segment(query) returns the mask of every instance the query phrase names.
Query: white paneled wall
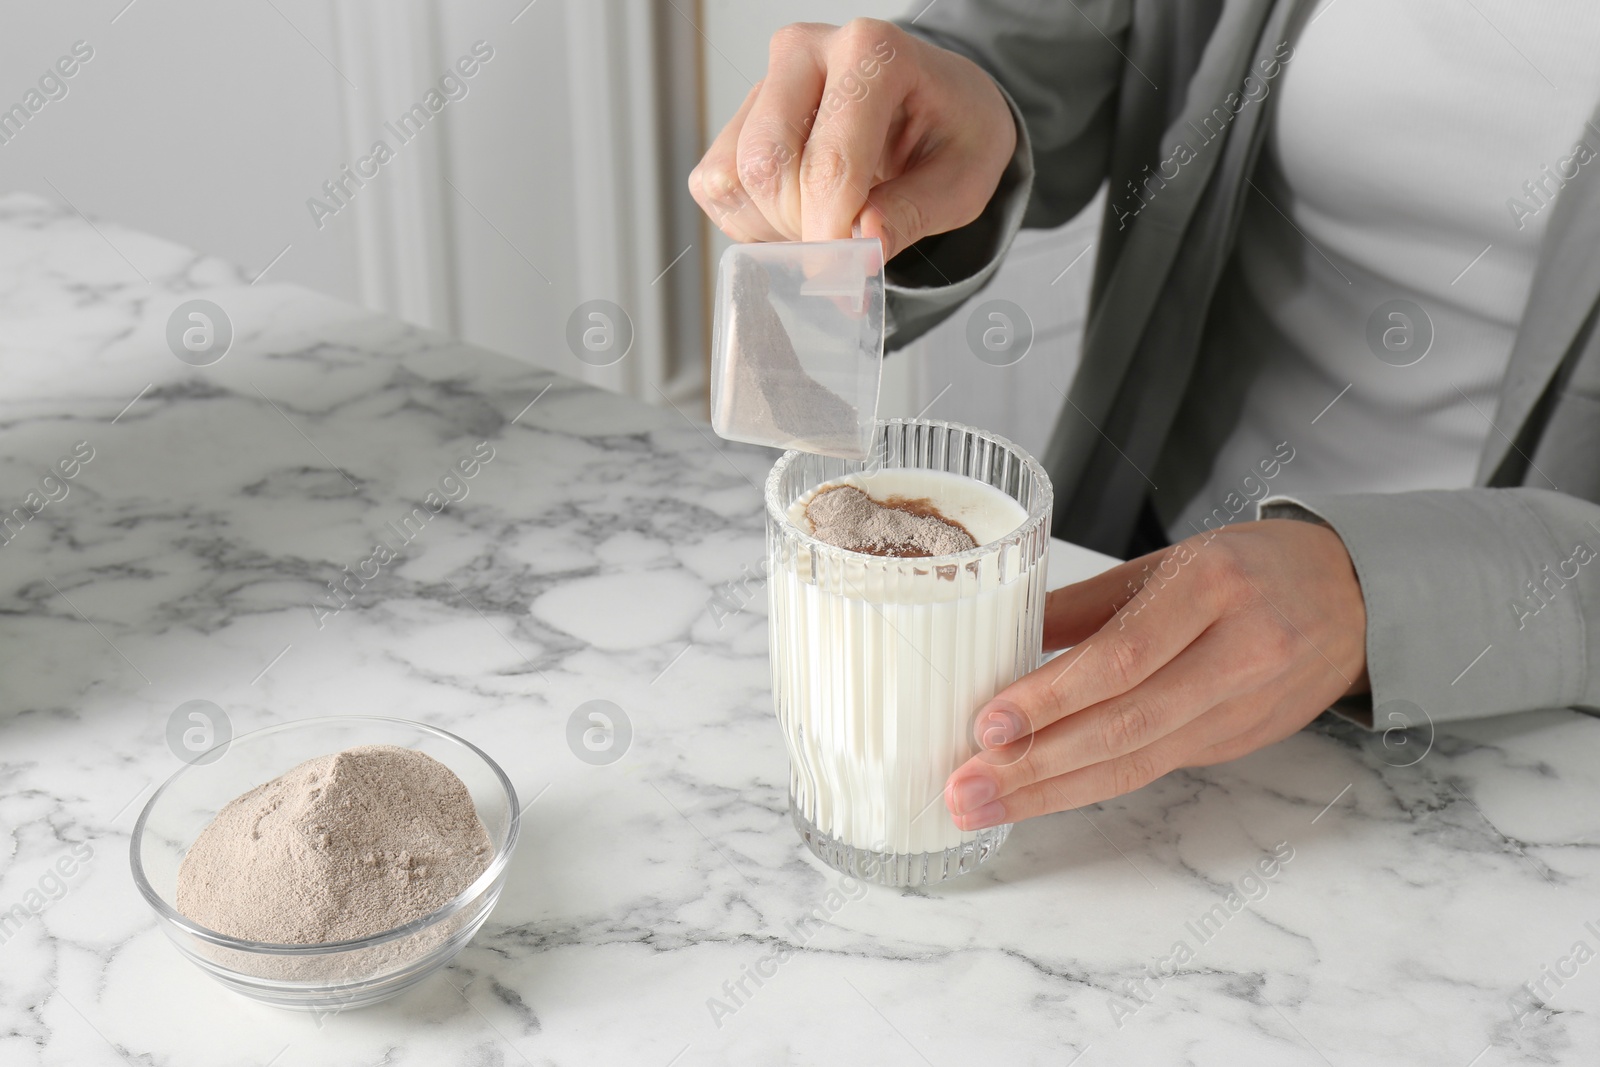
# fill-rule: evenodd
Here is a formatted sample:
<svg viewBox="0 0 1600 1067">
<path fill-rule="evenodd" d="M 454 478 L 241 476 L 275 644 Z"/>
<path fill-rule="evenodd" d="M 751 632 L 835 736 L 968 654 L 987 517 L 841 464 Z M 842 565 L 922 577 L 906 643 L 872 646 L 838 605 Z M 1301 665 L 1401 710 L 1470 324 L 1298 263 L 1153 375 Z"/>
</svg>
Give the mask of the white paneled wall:
<svg viewBox="0 0 1600 1067">
<path fill-rule="evenodd" d="M 268 278 L 294 280 L 347 299 L 359 299 L 352 232 L 348 224 L 314 228 L 303 205 L 342 160 L 345 83 L 316 47 L 331 53 L 335 33 L 333 8 L 316 0 L 275 0 L 276 7 L 263 3 L 140 2 L 124 10 L 125 0 L 92 3 L 7 5 L 0 34 L 0 100 L 7 106 L 20 98 L 40 72 L 79 39 L 94 48 L 94 58 L 72 79 L 68 95 L 39 111 L 16 137 L 0 147 L 0 189 L 29 191 L 59 202 L 68 201 L 90 216 L 114 220 L 229 258 L 254 274 L 283 253 Z"/>
<path fill-rule="evenodd" d="M 467 107 L 479 107 L 494 74 L 493 59 L 500 55 L 487 40 L 482 51 L 492 57 L 487 65 L 464 49 L 474 73 L 469 78 L 451 66 L 456 57 L 443 61 L 435 53 L 448 50 L 428 4 L 403 1 L 382 12 L 365 3 L 335 3 L 332 63 L 361 90 L 336 92 L 342 118 L 341 145 L 347 155 L 327 180 L 343 180 L 344 205 L 324 194 L 316 200 L 339 211 L 330 218 L 313 204 L 306 214 L 317 214 L 322 230 L 342 224 L 355 251 L 354 279 L 360 302 L 441 330 L 456 331 L 460 326 L 451 274 L 454 250 L 446 164 L 447 144 L 453 121 Z M 417 116 L 408 108 L 436 90 L 446 102 L 438 117 Z M 394 158 L 380 164 L 372 149 L 380 137 Z M 446 72 L 456 77 L 442 89 L 438 83 Z"/>
<path fill-rule="evenodd" d="M 659 402 L 660 389 L 693 406 L 702 388 L 702 309 L 692 255 L 685 273 L 655 281 L 678 248 L 701 239 L 681 177 L 699 140 L 694 37 L 673 24 L 657 34 L 666 5 L 640 0 L 264 0 L 224 4 L 195 0 L 106 0 L 94 3 L 9 5 L 0 28 L 0 101 L 22 96 L 38 73 L 82 39 L 95 49 L 63 99 L 52 102 L 0 149 L 0 189 L 23 189 L 236 261 L 253 274 L 271 265 L 267 279 L 299 282 L 567 373 Z M 635 349 L 615 367 L 592 367 L 568 351 L 566 321 L 580 302 L 598 298 L 618 302 L 635 320 Z M 419 129 L 395 130 L 398 119 L 424 103 Z M 387 142 L 391 158 L 362 166 L 378 140 Z M 477 58 L 472 76 L 459 73 L 462 58 Z M 429 114 L 428 93 L 445 102 Z"/>
</svg>

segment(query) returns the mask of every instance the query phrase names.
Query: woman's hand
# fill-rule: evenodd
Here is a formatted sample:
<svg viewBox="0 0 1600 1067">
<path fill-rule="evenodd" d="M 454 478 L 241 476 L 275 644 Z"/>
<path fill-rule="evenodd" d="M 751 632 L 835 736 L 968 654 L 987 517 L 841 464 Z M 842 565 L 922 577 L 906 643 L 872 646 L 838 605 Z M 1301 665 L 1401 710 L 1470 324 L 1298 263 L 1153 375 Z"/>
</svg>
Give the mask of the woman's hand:
<svg viewBox="0 0 1600 1067">
<path fill-rule="evenodd" d="M 1045 649 L 1077 646 L 1006 688 L 979 711 L 974 729 L 983 750 L 951 774 L 944 797 L 958 827 L 973 830 L 1091 804 L 1132 791 L 1177 768 L 1229 761 L 1293 734 L 1346 693 L 1366 691 L 1364 600 L 1349 557 L 1339 536 L 1325 526 L 1290 519 L 1237 524 L 1134 560 L 1052 594 L 1046 601 Z"/>
<path fill-rule="evenodd" d="M 778 31 L 771 41 L 768 71 L 689 175 L 688 186 L 695 199 L 724 233 L 738 241 L 817 240 L 849 237 L 859 216 L 864 236 L 882 238 L 888 258 L 924 236 L 957 228 L 976 219 L 990 199 L 1015 148 L 1017 134 L 1011 112 L 991 78 L 968 59 L 929 44 L 886 22 L 859 18 L 845 25 L 793 24 Z"/>
</svg>

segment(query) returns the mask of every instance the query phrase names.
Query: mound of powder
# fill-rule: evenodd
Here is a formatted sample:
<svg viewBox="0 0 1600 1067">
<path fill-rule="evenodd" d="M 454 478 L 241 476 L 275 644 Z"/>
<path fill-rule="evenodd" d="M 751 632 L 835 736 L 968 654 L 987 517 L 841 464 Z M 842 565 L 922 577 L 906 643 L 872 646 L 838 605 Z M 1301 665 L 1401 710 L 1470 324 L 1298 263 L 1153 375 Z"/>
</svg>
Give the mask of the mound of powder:
<svg viewBox="0 0 1600 1067">
<path fill-rule="evenodd" d="M 976 547 L 977 542 L 963 526 L 946 518 L 926 499 L 913 500 L 895 497 L 880 502 L 855 486 L 839 485 L 819 489 L 806 504 L 805 515 L 817 539 L 844 549 L 880 556 L 903 557 L 924 557 L 951 554 Z"/>
<path fill-rule="evenodd" d="M 181 862 L 177 884 L 177 908 L 185 916 L 213 930 L 239 938 L 276 943 L 311 944 L 362 937 L 388 930 L 433 912 L 465 890 L 487 866 L 493 849 L 466 787 L 444 764 L 421 752 L 393 745 L 358 746 L 307 761 L 230 801 L 196 839 Z"/>
</svg>

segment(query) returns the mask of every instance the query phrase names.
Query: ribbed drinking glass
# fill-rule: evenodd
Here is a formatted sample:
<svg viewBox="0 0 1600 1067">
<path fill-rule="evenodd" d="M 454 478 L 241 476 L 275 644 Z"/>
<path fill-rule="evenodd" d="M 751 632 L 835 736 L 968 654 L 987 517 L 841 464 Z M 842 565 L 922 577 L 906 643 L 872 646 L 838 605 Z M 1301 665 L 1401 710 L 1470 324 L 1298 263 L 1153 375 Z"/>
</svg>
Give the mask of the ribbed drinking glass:
<svg viewBox="0 0 1600 1067">
<path fill-rule="evenodd" d="M 771 654 L 776 710 L 789 752 L 791 816 L 803 840 L 826 864 L 855 877 L 896 887 L 938 882 L 978 867 L 1005 841 L 1010 825 L 965 832 L 956 826 L 942 799 L 948 775 L 976 752 L 975 713 L 1000 690 L 1040 664 L 1052 490 L 1043 468 L 1021 449 L 998 435 L 935 420 L 890 420 L 878 423 L 873 452 L 866 460 L 844 460 L 791 450 L 775 465 L 766 484 Z M 917 468 L 963 475 L 998 489 L 1020 505 L 1027 518 L 1011 533 L 959 554 L 896 559 L 855 552 L 821 542 L 788 519 L 792 506 L 816 487 L 848 475 L 895 468 Z"/>
</svg>

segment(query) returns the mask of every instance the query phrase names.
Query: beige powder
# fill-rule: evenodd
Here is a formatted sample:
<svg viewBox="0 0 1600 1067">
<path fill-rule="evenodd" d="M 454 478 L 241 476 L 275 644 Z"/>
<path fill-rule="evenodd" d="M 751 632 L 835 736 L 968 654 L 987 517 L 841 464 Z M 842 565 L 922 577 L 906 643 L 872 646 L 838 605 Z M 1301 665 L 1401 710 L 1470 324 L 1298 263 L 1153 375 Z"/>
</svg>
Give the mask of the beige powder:
<svg viewBox="0 0 1600 1067">
<path fill-rule="evenodd" d="M 433 912 L 465 890 L 487 866 L 493 849 L 465 785 L 446 766 L 421 752 L 391 745 L 358 746 L 308 761 L 230 801 L 192 844 L 179 869 L 176 906 L 183 915 L 213 930 L 238 938 L 284 944 L 310 944 L 364 937 L 396 927 Z"/>
<path fill-rule="evenodd" d="M 847 454 L 860 446 L 860 414 L 855 407 L 812 377 L 800 360 L 787 327 L 774 308 L 770 290 L 772 280 L 764 266 L 746 259 L 736 259 L 727 316 L 732 392 L 737 395 L 746 429 L 769 441 L 829 454 Z M 791 291 L 782 295 L 781 303 L 793 302 L 797 294 Z"/>
<path fill-rule="evenodd" d="M 821 487 L 806 504 L 805 514 L 818 540 L 852 551 L 882 556 L 910 558 L 952 554 L 976 547 L 976 541 L 964 527 L 942 515 L 928 499 L 891 497 L 881 501 L 852 485 L 835 485 Z"/>
</svg>

